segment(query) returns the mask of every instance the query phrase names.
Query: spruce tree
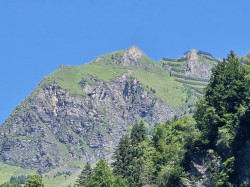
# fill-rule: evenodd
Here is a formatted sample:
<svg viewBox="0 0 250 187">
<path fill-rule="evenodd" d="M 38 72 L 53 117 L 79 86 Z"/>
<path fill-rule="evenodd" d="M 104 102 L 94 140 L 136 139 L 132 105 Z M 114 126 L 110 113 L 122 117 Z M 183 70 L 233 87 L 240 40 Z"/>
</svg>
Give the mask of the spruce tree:
<svg viewBox="0 0 250 187">
<path fill-rule="evenodd" d="M 89 181 L 86 185 L 86 187 L 111 187 L 113 184 L 113 179 L 112 172 L 105 159 L 101 158 L 103 159 L 98 160 L 100 161 L 96 164 L 96 166 L 93 170 L 93 174 L 91 176 Z"/>
<path fill-rule="evenodd" d="M 131 137 L 131 143 L 133 146 L 136 145 L 141 142 L 145 140 L 146 136 L 146 130 L 145 125 L 143 121 L 140 121 L 139 125 L 137 122 L 132 128 L 130 139 Z"/>
<path fill-rule="evenodd" d="M 78 177 L 77 182 L 76 180 L 76 185 L 80 187 L 85 186 L 89 180 L 92 174 L 92 170 L 91 166 L 89 162 L 86 163 L 88 164 L 86 164 L 81 172 L 81 173 Z"/>
<path fill-rule="evenodd" d="M 119 144 L 115 150 L 114 153 L 114 157 L 113 155 L 114 162 L 112 163 L 113 169 L 113 173 L 116 175 L 120 175 L 124 177 L 128 176 L 127 175 L 128 168 L 130 164 L 132 158 L 131 157 L 131 147 L 129 137 L 128 135 L 124 135 L 120 140 Z"/>
<path fill-rule="evenodd" d="M 201 138 L 201 142 L 206 146 L 211 147 L 215 146 L 217 140 L 220 132 L 222 138 L 227 137 L 221 133 L 228 134 L 228 139 L 223 142 L 229 142 L 230 145 L 233 140 L 237 130 L 237 126 L 240 117 L 238 111 L 243 106 L 247 103 L 247 82 L 245 76 L 245 68 L 241 65 L 240 60 L 234 53 L 232 50 L 227 59 L 217 65 L 212 71 L 212 75 L 209 83 L 205 90 L 205 94 L 204 95 L 197 104 L 196 109 L 194 116 L 196 120 L 198 128 L 200 129 L 202 134 Z"/>
</svg>

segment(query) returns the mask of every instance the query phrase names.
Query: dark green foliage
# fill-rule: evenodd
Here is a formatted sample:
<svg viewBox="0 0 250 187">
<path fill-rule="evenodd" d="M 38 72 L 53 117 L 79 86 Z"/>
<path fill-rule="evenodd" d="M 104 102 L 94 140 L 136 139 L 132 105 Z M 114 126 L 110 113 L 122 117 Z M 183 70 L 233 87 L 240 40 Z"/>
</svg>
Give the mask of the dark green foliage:
<svg viewBox="0 0 250 187">
<path fill-rule="evenodd" d="M 131 143 L 133 146 L 136 145 L 141 142 L 145 140 L 146 136 L 145 130 L 146 131 L 145 125 L 143 121 L 140 121 L 140 123 L 136 123 L 132 128 L 130 137 L 131 141 Z"/>
<path fill-rule="evenodd" d="M 116 175 L 120 175 L 124 177 L 125 177 L 129 174 L 127 174 L 129 165 L 130 165 L 132 158 L 132 154 L 131 156 L 132 150 L 130 142 L 129 137 L 128 135 L 124 135 L 120 140 L 119 144 L 115 150 L 114 153 L 113 160 L 116 160 L 112 163 L 113 169 L 113 173 Z"/>
<path fill-rule="evenodd" d="M 113 165 L 115 174 L 123 175 L 123 177 L 127 179 L 127 183 L 129 187 L 151 186 L 153 185 L 162 186 L 175 186 L 178 184 L 184 169 L 183 165 L 187 165 L 188 160 L 186 157 L 186 153 L 190 150 L 192 150 L 198 136 L 198 132 L 195 126 L 195 123 L 193 119 L 189 117 L 180 120 L 175 116 L 172 121 L 169 121 L 164 124 L 160 124 L 153 130 L 152 139 L 148 138 L 145 133 L 145 129 L 143 123 L 135 124 L 131 132 L 131 142 L 127 136 L 124 136 L 121 140 L 116 150 L 115 151 L 113 159 L 115 160 L 112 165 Z"/>
<path fill-rule="evenodd" d="M 168 167 L 163 168 L 158 178 L 158 186 L 161 187 L 174 187 L 178 186 L 180 180 L 180 176 L 182 175 L 184 168 L 178 165 L 173 167 L 166 166 Z"/>
<path fill-rule="evenodd" d="M 211 178 L 215 186 L 221 187 L 232 186 L 232 182 L 237 183 L 237 173 L 235 169 L 239 168 L 241 166 L 235 166 L 235 163 L 240 163 L 237 157 L 238 151 L 245 143 L 250 132 L 249 123 L 250 125 L 249 116 L 249 88 L 250 86 L 247 78 L 246 69 L 247 66 L 242 65 L 239 58 L 231 50 L 231 53 L 226 60 L 218 64 L 216 68 L 214 68 L 210 82 L 206 88 L 204 96 L 197 103 L 196 109 L 194 117 L 196 119 L 197 125 L 200 131 L 200 137 L 197 143 L 202 149 L 206 149 L 210 148 L 215 149 L 218 154 L 222 157 L 223 163 L 222 165 L 208 167 Z"/>
<path fill-rule="evenodd" d="M 54 175 L 54 178 L 59 176 L 63 175 L 67 176 L 66 175 L 70 176 L 71 174 L 71 172 L 70 171 L 66 171 L 60 172 L 60 171 L 55 174 L 57 175 Z"/>
<path fill-rule="evenodd" d="M 19 176 L 11 176 L 10 181 L 10 183 L 17 182 L 15 183 L 21 184 L 25 184 L 27 180 L 32 176 L 28 175 L 21 175 Z"/>
<path fill-rule="evenodd" d="M 216 111 L 221 118 L 221 123 L 224 123 L 225 114 L 230 113 L 236 113 L 240 105 L 244 104 L 246 97 L 246 91 L 247 91 L 245 75 L 245 69 L 241 64 L 239 59 L 231 50 L 231 54 L 228 57 L 228 59 L 223 61 L 223 63 L 218 64 L 216 68 L 214 69 L 211 77 L 210 82 L 206 89 L 205 94 L 205 98 L 209 105 L 215 107 Z"/>
<path fill-rule="evenodd" d="M 91 166 L 89 162 L 86 163 L 88 164 L 86 164 L 81 172 L 81 173 L 78 177 L 77 182 L 76 180 L 76 185 L 80 187 L 83 186 L 85 186 L 88 182 L 89 181 L 92 174 L 92 170 Z"/>
<path fill-rule="evenodd" d="M 120 176 L 114 176 L 114 181 L 112 187 L 127 187 L 127 183 L 126 180 L 123 180 L 125 179 Z"/>
<path fill-rule="evenodd" d="M 231 175 L 234 173 L 234 166 L 235 158 L 233 157 L 231 157 L 225 161 L 222 165 L 221 167 L 220 167 L 216 165 L 209 165 L 208 170 L 209 173 L 213 183 L 213 186 L 218 187 L 228 187 L 233 186 L 230 182 L 229 180 Z"/>
<path fill-rule="evenodd" d="M 239 109 L 247 103 L 247 84 L 245 70 L 241 64 L 239 59 L 231 50 L 231 54 L 227 57 L 229 58 L 216 66 L 213 70 L 212 76 L 210 82 L 206 88 L 204 98 L 197 102 L 196 111 L 193 117 L 196 119 L 198 128 L 202 131 L 202 135 L 201 140 L 203 142 L 204 146 L 208 146 L 212 148 L 216 145 L 216 140 L 218 146 L 224 149 L 228 149 L 224 142 L 229 142 L 230 145 L 233 140 L 237 130 L 237 126 L 241 114 L 238 113 Z M 225 139 L 218 140 L 221 137 Z"/>
<path fill-rule="evenodd" d="M 156 90 L 151 87 L 150 90 L 152 93 L 156 93 Z"/>
<path fill-rule="evenodd" d="M 32 175 L 30 179 L 28 180 L 24 186 L 25 187 L 44 187 L 44 184 L 42 183 L 42 179 L 39 175 L 35 174 L 36 175 Z"/>
<path fill-rule="evenodd" d="M 96 166 L 93 170 L 93 173 L 90 178 L 87 184 L 86 183 L 86 187 L 112 187 L 113 185 L 113 178 L 111 170 L 107 163 L 105 159 L 100 159 Z"/>
<path fill-rule="evenodd" d="M 197 125 L 201 133 L 200 141 L 199 143 L 206 148 L 211 147 L 214 145 L 214 141 L 215 141 L 218 134 L 218 115 L 217 115 L 214 107 L 208 105 L 204 97 L 202 97 L 197 103 L 195 112 L 194 117 L 196 119 Z"/>
</svg>

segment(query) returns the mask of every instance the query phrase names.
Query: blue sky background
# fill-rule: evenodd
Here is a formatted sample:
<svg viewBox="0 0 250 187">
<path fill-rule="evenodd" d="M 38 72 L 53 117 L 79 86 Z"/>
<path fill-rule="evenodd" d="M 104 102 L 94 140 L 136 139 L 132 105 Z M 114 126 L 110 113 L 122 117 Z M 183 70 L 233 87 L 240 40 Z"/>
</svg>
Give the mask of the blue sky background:
<svg viewBox="0 0 250 187">
<path fill-rule="evenodd" d="M 0 7 L 0 120 L 0 124 L 4 121 L 15 107 L 32 92 L 39 82 L 47 75 L 53 72 L 60 65 L 81 65 L 94 59 L 100 55 L 114 51 L 128 48 L 133 45 L 137 46 L 156 62 L 163 57 L 178 58 L 185 52 L 193 48 L 211 53 L 216 57 L 225 57 L 232 48 L 239 55 L 245 55 L 250 49 L 250 0 L 244 0 L 138 0 L 52 0 L 0 0 Z"/>
</svg>

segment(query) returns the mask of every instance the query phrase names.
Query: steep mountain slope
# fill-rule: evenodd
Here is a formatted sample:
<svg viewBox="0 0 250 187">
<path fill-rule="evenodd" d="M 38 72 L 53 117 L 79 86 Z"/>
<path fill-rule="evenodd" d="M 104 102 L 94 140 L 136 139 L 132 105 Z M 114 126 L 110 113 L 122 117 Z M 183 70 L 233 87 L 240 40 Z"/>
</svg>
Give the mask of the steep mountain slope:
<svg viewBox="0 0 250 187">
<path fill-rule="evenodd" d="M 109 155 L 118 142 L 121 136 L 126 133 L 134 123 L 141 119 L 145 120 L 150 126 L 170 119 L 175 115 L 181 115 L 187 112 L 192 112 L 192 108 L 200 95 L 211 73 L 211 69 L 218 61 L 207 54 L 192 50 L 180 59 L 164 59 L 159 62 L 154 62 L 135 46 L 126 50 L 114 52 L 110 54 L 101 56 L 92 62 L 78 67 L 66 66 L 61 66 L 52 74 L 46 77 L 38 86 L 30 96 L 17 107 L 0 128 L 0 161 L 7 164 L 19 166 L 26 168 L 37 169 L 41 173 L 57 167 L 78 165 L 79 161 L 95 161 L 101 157 Z"/>
</svg>

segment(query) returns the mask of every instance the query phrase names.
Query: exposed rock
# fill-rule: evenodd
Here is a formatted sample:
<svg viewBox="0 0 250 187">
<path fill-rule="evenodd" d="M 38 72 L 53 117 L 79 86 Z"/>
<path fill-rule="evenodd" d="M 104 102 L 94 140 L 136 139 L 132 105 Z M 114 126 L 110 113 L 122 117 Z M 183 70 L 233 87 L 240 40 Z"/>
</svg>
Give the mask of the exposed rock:
<svg viewBox="0 0 250 187">
<path fill-rule="evenodd" d="M 82 83 L 82 88 L 86 93 L 86 97 L 75 96 L 62 89 L 56 84 L 51 84 L 39 90 L 30 97 L 16 109 L 16 113 L 12 114 L 1 127 L 0 144 L 0 158 L 2 162 L 16 165 L 24 167 L 39 168 L 41 172 L 45 171 L 50 168 L 61 166 L 71 160 L 94 161 L 101 157 L 109 154 L 117 144 L 122 135 L 126 133 L 125 127 L 132 125 L 141 118 L 150 124 L 153 124 L 166 121 L 178 113 L 178 112 L 159 100 L 149 92 L 144 89 L 138 80 L 134 79 L 128 79 L 133 71 L 128 72 L 108 82 L 103 82 L 90 76 L 89 78 L 93 80 L 97 84 Z"/>
<path fill-rule="evenodd" d="M 213 66 L 212 65 L 210 62 L 201 62 L 197 53 L 198 51 L 194 49 L 190 51 L 186 54 L 186 56 L 187 58 L 185 70 L 185 75 L 190 76 L 194 76 L 202 78 L 208 78 L 210 77 L 212 73 L 211 70 Z"/>
<path fill-rule="evenodd" d="M 146 73 L 151 72 L 159 73 L 162 69 L 148 59 L 143 61 L 145 56 L 143 52 L 134 46 L 124 51 L 112 53 L 112 56 L 102 56 L 97 58 L 94 62 L 104 62 L 99 64 L 112 68 L 118 68 L 114 71 L 122 72 L 105 81 L 98 79 L 90 74 L 83 73 L 78 69 L 75 71 L 82 75 L 79 82 L 74 82 L 82 94 L 75 94 L 55 81 L 50 77 L 54 81 L 49 82 L 43 81 L 33 93 L 24 101 L 18 106 L 0 128 L 0 161 L 5 163 L 28 168 L 37 168 L 40 172 L 44 172 L 52 168 L 59 167 L 74 161 L 95 161 L 103 156 L 110 157 L 111 153 L 120 140 L 121 136 L 127 133 L 129 127 L 141 119 L 145 120 L 148 124 L 153 125 L 163 122 L 170 119 L 175 115 L 182 115 L 188 106 L 188 99 L 183 98 L 183 108 L 175 108 L 171 107 L 157 95 L 158 91 L 149 87 L 147 82 L 143 84 L 136 78 L 133 77 L 136 70 Z M 191 76 L 208 76 L 209 74 L 202 70 L 197 69 L 200 63 L 197 59 L 197 51 L 191 51 L 186 57 L 181 59 L 182 62 L 187 59 L 187 69 L 186 73 Z M 58 71 L 68 71 L 67 67 L 60 66 Z M 172 69 L 166 64 L 162 66 L 166 70 Z M 164 72 L 166 74 L 164 81 L 169 79 L 168 74 Z M 182 86 L 179 82 L 176 89 Z M 210 68 L 204 66 L 209 73 Z M 68 86 L 73 89 L 77 88 Z M 141 66 L 143 62 L 145 66 Z M 71 84 L 68 80 L 67 84 Z"/>
<path fill-rule="evenodd" d="M 210 175 L 208 167 L 219 167 L 221 163 L 221 158 L 212 150 L 208 150 L 206 154 L 202 154 L 194 152 L 191 156 L 190 155 L 191 160 L 189 168 L 191 168 L 187 171 L 188 175 L 189 176 L 183 177 L 181 178 L 181 182 L 180 187 L 214 187 L 213 182 Z"/>
<path fill-rule="evenodd" d="M 126 50 L 126 51 L 124 55 L 121 60 L 121 65 L 124 66 L 140 66 L 139 62 L 138 64 L 138 59 L 142 58 L 143 54 L 143 52 L 135 46 L 133 46 Z"/>
</svg>

